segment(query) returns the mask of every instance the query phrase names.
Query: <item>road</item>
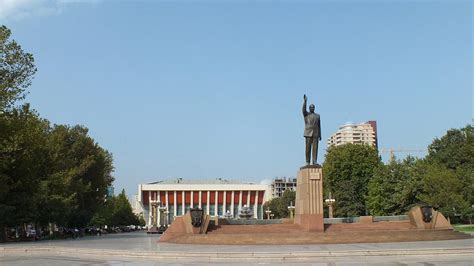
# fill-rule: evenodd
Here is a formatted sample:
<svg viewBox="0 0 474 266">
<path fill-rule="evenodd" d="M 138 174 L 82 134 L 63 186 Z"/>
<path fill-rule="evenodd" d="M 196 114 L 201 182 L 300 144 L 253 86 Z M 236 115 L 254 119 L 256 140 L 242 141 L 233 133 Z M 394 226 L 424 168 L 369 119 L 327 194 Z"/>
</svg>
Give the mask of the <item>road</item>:
<svg viewBox="0 0 474 266">
<path fill-rule="evenodd" d="M 119 265 L 194 264 L 201 265 L 216 264 L 261 264 L 265 265 L 282 264 L 341 265 L 474 265 L 474 244 L 473 239 L 441 241 L 392 243 L 336 244 L 326 245 L 268 245 L 185 245 L 156 243 L 160 235 L 147 235 L 142 232 L 128 233 L 89 237 L 73 240 L 61 240 L 0 244 L 0 265 Z"/>
</svg>

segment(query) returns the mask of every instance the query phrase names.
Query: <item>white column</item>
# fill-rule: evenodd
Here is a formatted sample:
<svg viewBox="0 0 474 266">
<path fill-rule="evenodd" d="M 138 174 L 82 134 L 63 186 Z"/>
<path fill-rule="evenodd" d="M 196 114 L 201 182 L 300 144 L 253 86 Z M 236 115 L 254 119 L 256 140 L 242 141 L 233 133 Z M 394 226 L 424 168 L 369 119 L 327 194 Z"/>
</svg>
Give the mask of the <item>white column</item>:
<svg viewBox="0 0 474 266">
<path fill-rule="evenodd" d="M 169 195 L 167 190 L 165 193 L 165 198 L 166 212 L 170 212 L 169 211 Z M 165 224 L 170 222 L 169 215 L 169 213 L 167 214 L 165 214 L 165 220 L 164 222 Z"/>
<path fill-rule="evenodd" d="M 240 191 L 239 196 L 239 212 L 241 210 L 242 206 L 242 191 Z"/>
<path fill-rule="evenodd" d="M 215 194 L 215 216 L 218 216 L 219 215 L 218 210 L 218 195 L 219 191 L 216 191 Z"/>
<path fill-rule="evenodd" d="M 259 192 L 257 191 L 255 191 L 256 195 L 255 196 L 254 213 L 254 218 L 258 219 L 259 218 L 258 213 L 258 200 Z"/>
<path fill-rule="evenodd" d="M 190 208 L 194 208 L 194 200 L 193 202 L 194 196 L 194 191 L 191 191 L 190 194 L 190 198 L 191 196 L 190 201 Z"/>
<path fill-rule="evenodd" d="M 231 200 L 231 209 L 232 217 L 234 217 L 234 199 L 235 193 L 234 195 L 234 191 L 233 189 L 231 196 L 232 197 Z"/>
<path fill-rule="evenodd" d="M 186 214 L 185 213 L 185 191 L 182 191 L 182 215 Z"/>
<path fill-rule="evenodd" d="M 178 192 L 174 191 L 174 214 L 173 214 L 176 218 L 177 214 L 177 193 Z"/>
<path fill-rule="evenodd" d="M 152 214 L 151 216 L 152 212 L 151 197 L 151 191 L 148 192 L 149 198 L 149 206 L 148 211 L 149 209 L 148 214 L 148 225 L 151 225 L 152 223 L 152 216 L 151 218 Z"/>
<path fill-rule="evenodd" d="M 160 202 L 158 206 L 157 207 L 157 223 L 158 227 L 161 226 L 161 212 L 159 207 L 161 206 L 161 191 L 158 191 L 157 194 L 157 200 Z"/>
<path fill-rule="evenodd" d="M 250 209 L 250 191 L 248 191 L 247 198 L 247 205 Z"/>
<path fill-rule="evenodd" d="M 224 195 L 223 193 L 223 215 L 225 215 L 227 210 L 226 209 L 226 197 L 227 193 L 226 192 L 228 191 L 223 191 Z"/>
<path fill-rule="evenodd" d="M 198 202 L 199 206 L 198 204 L 199 208 L 202 208 L 202 191 L 199 191 L 199 204 Z"/>
<path fill-rule="evenodd" d="M 210 212 L 210 191 L 207 191 L 207 207 L 206 214 L 208 214 L 209 216 Z"/>
</svg>

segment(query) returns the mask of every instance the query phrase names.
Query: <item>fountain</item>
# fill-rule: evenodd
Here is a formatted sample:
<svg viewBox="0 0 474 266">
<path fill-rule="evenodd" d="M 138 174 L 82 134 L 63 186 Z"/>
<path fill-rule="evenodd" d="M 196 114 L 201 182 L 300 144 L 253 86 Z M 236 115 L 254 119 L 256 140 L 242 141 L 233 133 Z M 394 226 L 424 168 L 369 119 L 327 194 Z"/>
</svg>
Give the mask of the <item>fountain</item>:
<svg viewBox="0 0 474 266">
<path fill-rule="evenodd" d="M 228 219 L 233 219 L 233 216 L 231 212 L 229 211 L 231 210 L 227 210 L 225 214 L 225 218 Z"/>
<path fill-rule="evenodd" d="M 253 211 L 246 205 L 244 205 L 240 210 L 239 214 L 239 218 L 242 219 L 247 219 L 247 220 L 252 218 L 253 216 Z"/>
</svg>

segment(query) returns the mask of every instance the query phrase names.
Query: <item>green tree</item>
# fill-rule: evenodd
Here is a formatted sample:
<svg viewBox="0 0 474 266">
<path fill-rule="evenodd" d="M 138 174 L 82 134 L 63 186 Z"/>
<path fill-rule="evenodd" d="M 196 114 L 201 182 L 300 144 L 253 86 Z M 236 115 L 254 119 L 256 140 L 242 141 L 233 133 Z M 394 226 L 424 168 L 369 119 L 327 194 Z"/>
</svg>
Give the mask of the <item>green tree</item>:
<svg viewBox="0 0 474 266">
<path fill-rule="evenodd" d="M 381 163 L 376 149 L 367 145 L 349 144 L 338 146 L 333 146 L 328 149 L 325 161 L 323 165 L 323 169 L 325 180 L 325 194 L 331 191 L 333 196 L 336 200 L 335 205 L 335 215 L 340 217 L 365 215 L 367 212 L 366 203 L 368 192 L 368 184 L 374 173 Z"/>
<path fill-rule="evenodd" d="M 428 148 L 428 154 L 426 158 L 429 163 L 438 165 L 442 165 L 449 169 L 454 170 L 459 182 L 462 184 L 462 190 L 461 192 L 465 200 L 469 202 L 471 205 L 474 204 L 474 135 L 473 126 L 468 125 L 460 129 L 454 129 L 448 130 L 446 134 L 440 138 L 436 138 Z"/>
<path fill-rule="evenodd" d="M 143 213 L 141 213 L 137 216 L 138 220 L 138 225 L 140 226 L 144 226 L 146 225 L 146 221 L 144 219 Z"/>
<path fill-rule="evenodd" d="M 455 208 L 457 214 L 467 212 L 467 209 L 462 210 L 458 208 L 468 208 L 474 204 L 474 133 L 472 124 L 460 129 L 449 129 L 446 134 L 440 138 L 436 138 L 428 148 L 428 154 L 425 160 L 432 166 L 426 178 L 425 188 L 432 188 L 423 195 L 423 199 L 429 202 L 433 202 L 440 206 L 447 205 L 442 208 L 448 216 L 454 214 L 453 208 Z M 462 200 L 456 196 L 450 199 L 449 203 L 444 203 L 438 202 L 443 191 L 434 191 L 435 188 L 455 191 L 462 196 Z M 447 187 L 441 188 L 429 183 L 444 175 L 448 176 L 443 182 Z M 438 170 L 441 172 L 436 174 L 434 170 Z"/>
<path fill-rule="evenodd" d="M 2 25 L 0 28 L 0 113 L 3 112 L 17 101 L 24 98 L 25 94 L 25 90 L 31 83 L 31 81 L 36 71 L 36 68 L 34 64 L 34 59 L 32 54 L 24 52 L 19 44 L 14 40 L 10 39 L 11 35 L 11 31 L 6 26 Z"/>
<path fill-rule="evenodd" d="M 113 178 L 111 174 L 113 170 L 113 162 L 111 154 L 99 146 L 88 134 L 87 128 L 80 126 L 76 126 L 72 127 L 60 125 L 56 125 L 51 132 L 51 153 L 52 163 L 50 169 L 52 174 L 49 179 L 53 182 L 59 181 L 56 185 L 63 185 L 65 189 L 59 190 L 59 194 L 54 190 L 50 191 L 53 197 L 58 197 L 63 199 L 70 203 L 68 207 L 67 224 L 70 226 L 86 226 L 96 211 L 104 202 L 107 187 L 112 184 Z"/>
<path fill-rule="evenodd" d="M 419 202 L 418 197 L 421 193 L 423 189 L 423 177 L 426 167 L 423 161 L 409 156 L 401 162 L 392 159 L 387 165 L 380 165 L 376 170 L 373 177 L 369 182 L 367 203 L 370 215 L 398 215 L 406 213 L 410 208 Z"/>
<path fill-rule="evenodd" d="M 3 137 L 0 142 L 0 152 L 1 156 L 0 165 L 0 179 L 1 183 L 0 196 L 0 223 L 4 225 L 11 226 L 19 225 L 25 223 L 38 221 L 38 202 L 40 181 L 45 178 L 47 163 L 47 153 L 46 146 L 49 124 L 46 120 L 39 118 L 37 113 L 29 109 L 29 105 L 25 105 L 20 108 L 14 109 L 7 113 L 0 114 L 0 133 Z"/>
<path fill-rule="evenodd" d="M 466 127 L 459 129 L 454 129 L 448 130 L 444 136 L 440 138 L 436 138 L 428 148 L 428 154 L 426 158 L 429 163 L 440 164 L 445 166 L 449 169 L 455 170 L 462 167 L 470 168 L 474 168 L 474 137 L 473 126 L 467 125 Z"/>
<path fill-rule="evenodd" d="M 130 225 L 135 225 L 139 224 L 139 222 L 138 218 L 134 213 L 125 193 L 125 192 L 124 188 L 121 193 L 116 197 L 114 210 L 110 223 L 113 225 L 123 226 Z"/>
<path fill-rule="evenodd" d="M 469 207 L 469 203 L 464 198 L 462 194 L 462 184 L 457 177 L 454 171 L 439 165 L 430 164 L 424 179 L 424 192 L 419 196 L 420 200 L 437 208 L 445 215 L 451 217 L 455 214 L 461 214 Z"/>
<path fill-rule="evenodd" d="M 43 224 L 50 222 L 70 226 L 83 226 L 88 223 L 96 211 L 103 206 L 106 189 L 112 182 L 113 162 L 111 154 L 96 143 L 88 134 L 87 128 L 80 126 L 50 125 L 49 121 L 40 117 L 35 111 L 30 109 L 29 104 L 17 105 L 18 101 L 24 99 L 26 91 L 36 71 L 33 56 L 24 52 L 16 42 L 10 39 L 11 31 L 3 25 L 0 29 L 0 191 L 0 226 L 16 226 L 32 222 Z"/>
<path fill-rule="evenodd" d="M 270 209 L 274 215 L 274 218 L 285 218 L 289 217 L 289 213 L 288 206 L 290 206 L 290 204 L 295 205 L 296 192 L 294 191 L 289 190 L 285 190 L 281 198 L 275 198 L 265 203 L 263 209 L 264 207 L 264 212 L 268 209 Z"/>
</svg>

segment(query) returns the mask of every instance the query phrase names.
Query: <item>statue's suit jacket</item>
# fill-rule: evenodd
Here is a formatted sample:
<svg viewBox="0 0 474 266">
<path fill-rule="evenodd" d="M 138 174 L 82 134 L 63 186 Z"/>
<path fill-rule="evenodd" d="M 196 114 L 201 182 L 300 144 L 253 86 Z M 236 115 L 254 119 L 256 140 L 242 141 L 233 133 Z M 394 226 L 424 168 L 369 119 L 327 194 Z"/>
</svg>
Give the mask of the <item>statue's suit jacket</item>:
<svg viewBox="0 0 474 266">
<path fill-rule="evenodd" d="M 321 136 L 320 115 L 316 113 L 308 113 L 305 109 L 303 112 L 305 123 L 304 137 L 313 137 L 320 140 Z"/>
</svg>

